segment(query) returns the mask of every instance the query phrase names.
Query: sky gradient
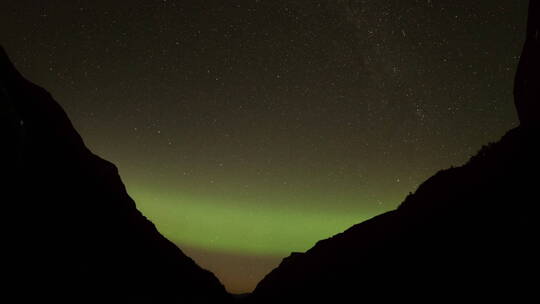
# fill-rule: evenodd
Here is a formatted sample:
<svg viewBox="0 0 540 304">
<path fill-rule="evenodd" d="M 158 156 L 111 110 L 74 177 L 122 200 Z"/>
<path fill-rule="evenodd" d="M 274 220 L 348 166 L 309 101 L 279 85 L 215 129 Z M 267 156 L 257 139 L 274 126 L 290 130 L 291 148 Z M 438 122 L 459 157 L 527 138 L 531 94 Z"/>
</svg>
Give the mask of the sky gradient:
<svg viewBox="0 0 540 304">
<path fill-rule="evenodd" d="M 300 1 L 263 0 L 221 1 L 48 1 L 4 0 L 0 5 L 0 40 L 21 72 L 32 81 L 46 88 L 60 103 L 92 151 L 117 165 L 128 191 L 141 211 L 156 224 L 159 230 L 203 266 L 216 273 L 230 292 L 247 292 L 289 252 L 308 250 L 314 243 L 384 211 L 393 209 L 426 178 L 443 168 L 460 165 L 488 142 L 494 141 L 518 123 L 512 100 L 513 79 L 524 37 L 527 1 L 404 0 Z"/>
</svg>

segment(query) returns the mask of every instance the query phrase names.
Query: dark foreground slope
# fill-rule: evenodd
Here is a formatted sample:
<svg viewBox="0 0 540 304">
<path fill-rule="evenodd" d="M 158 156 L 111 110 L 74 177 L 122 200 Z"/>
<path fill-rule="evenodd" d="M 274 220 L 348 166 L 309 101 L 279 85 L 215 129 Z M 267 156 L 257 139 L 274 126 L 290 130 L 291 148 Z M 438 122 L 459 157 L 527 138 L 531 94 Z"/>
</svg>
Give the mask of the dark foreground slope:
<svg viewBox="0 0 540 304">
<path fill-rule="evenodd" d="M 185 303 L 222 303 L 228 301 L 229 296 L 213 274 L 201 268 L 172 243 L 159 234 L 154 225 L 137 210 L 134 201 L 129 197 L 114 165 L 93 154 L 87 149 L 62 109 L 45 90 L 24 79 L 13 67 L 2 49 L 0 55 L 0 113 L 2 205 L 4 230 L 3 251 L 9 255 L 4 259 L 3 274 L 3 290 L 12 292 L 18 301 L 34 300 L 76 303 L 86 301 L 127 303 L 148 300 L 151 304 L 162 301 Z"/>
<path fill-rule="evenodd" d="M 376 298 L 431 300 L 435 303 L 450 297 L 456 299 L 518 297 L 533 291 L 533 279 L 536 275 L 538 232 L 538 213 L 540 201 L 538 191 L 538 177 L 540 166 L 538 135 L 536 131 L 519 128 L 511 131 L 499 142 L 483 149 L 464 166 L 441 171 L 422 184 L 414 194 L 408 196 L 399 208 L 352 227 L 343 233 L 319 242 L 305 253 L 290 256 L 260 282 L 250 299 L 259 303 L 305 302 L 345 298 L 359 301 Z"/>
</svg>

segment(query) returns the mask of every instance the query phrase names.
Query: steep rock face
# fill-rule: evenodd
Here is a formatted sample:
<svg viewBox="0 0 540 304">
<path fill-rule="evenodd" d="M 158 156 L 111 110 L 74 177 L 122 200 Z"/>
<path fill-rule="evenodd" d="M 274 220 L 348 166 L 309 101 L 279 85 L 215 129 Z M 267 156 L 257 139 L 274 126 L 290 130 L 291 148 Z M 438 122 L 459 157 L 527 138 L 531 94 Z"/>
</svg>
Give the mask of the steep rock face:
<svg viewBox="0 0 540 304">
<path fill-rule="evenodd" d="M 536 0 L 531 0 L 529 6 L 529 13 L 527 27 L 526 39 L 518 67 L 515 80 L 514 95 L 515 103 L 521 124 L 525 126 L 533 125 L 540 126 L 540 32 L 540 1 Z"/>
<path fill-rule="evenodd" d="M 213 274 L 201 268 L 178 248 L 159 233 L 153 224 L 138 211 L 133 200 L 129 197 L 114 165 L 100 158 L 89 151 L 61 108 L 46 91 L 23 78 L 15 69 L 2 49 L 0 53 L 0 123 L 2 139 L 2 171 L 4 223 L 8 228 L 4 244 L 9 257 L 4 275 L 8 278 L 9 288 L 20 300 L 91 301 L 117 301 L 121 303 L 144 301 L 179 301 L 183 303 L 205 303 L 228 302 L 229 296 Z"/>
<path fill-rule="evenodd" d="M 319 242 L 304 254 L 295 254 L 286 259 L 260 282 L 251 297 L 251 301 L 257 303 L 279 303 L 321 301 L 355 303 L 364 300 L 409 300 L 438 302 L 450 299 L 496 299 L 533 294 L 536 289 L 531 279 L 536 272 L 534 266 L 537 259 L 538 219 L 539 203 L 536 176 L 540 167 L 538 138 L 532 129 L 517 128 L 511 131 L 499 142 L 484 148 L 464 166 L 441 171 L 422 184 L 414 194 L 409 195 L 399 208 L 352 227 L 343 233 Z"/>
</svg>

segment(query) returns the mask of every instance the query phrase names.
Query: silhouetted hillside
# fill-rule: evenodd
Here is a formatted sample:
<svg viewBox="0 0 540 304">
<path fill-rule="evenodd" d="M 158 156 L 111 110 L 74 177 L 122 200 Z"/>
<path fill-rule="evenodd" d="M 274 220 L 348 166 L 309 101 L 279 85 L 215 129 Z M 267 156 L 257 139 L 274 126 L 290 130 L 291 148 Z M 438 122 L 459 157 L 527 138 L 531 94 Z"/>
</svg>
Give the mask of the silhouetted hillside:
<svg viewBox="0 0 540 304">
<path fill-rule="evenodd" d="M 3 50 L 0 51 L 0 117 L 3 197 L 2 202 L 4 222 L 6 226 L 3 248 L 8 255 L 3 272 L 5 292 L 11 291 L 18 302 L 36 301 L 45 302 L 101 302 L 124 303 L 137 302 L 220 303 L 228 301 L 230 297 L 213 274 L 201 268 L 172 243 L 159 234 L 154 225 L 137 210 L 134 201 L 129 197 L 114 165 L 100 158 L 89 151 L 61 108 L 45 90 L 24 79 L 13 67 Z"/>
<path fill-rule="evenodd" d="M 409 195 L 397 210 L 391 211 L 357 225 L 331 238 L 320 241 L 305 253 L 296 253 L 287 258 L 260 282 L 249 300 L 255 303 L 313 302 L 354 303 L 392 300 L 439 303 L 451 300 L 458 302 L 478 301 L 483 303 L 504 300 L 516 302 L 529 296 L 536 296 L 535 276 L 536 272 L 539 202 L 537 184 L 540 167 L 539 139 L 540 69 L 540 9 L 538 0 L 530 3 L 527 38 L 516 77 L 515 100 L 521 123 L 520 127 L 510 131 L 498 142 L 485 147 L 464 166 L 441 171 L 423 183 L 414 194 Z"/>
<path fill-rule="evenodd" d="M 540 164 L 537 132 L 519 128 L 509 132 L 501 141 L 485 148 L 464 166 L 441 171 L 422 184 L 414 194 L 408 196 L 399 208 L 352 227 L 343 233 L 319 242 L 304 254 L 296 253 L 285 260 L 259 283 L 252 297 L 257 302 L 279 303 L 288 301 L 331 300 L 339 296 L 356 300 L 371 298 L 420 299 L 437 301 L 444 298 L 476 297 L 495 298 L 500 295 L 521 294 L 520 289 L 532 288 L 533 263 L 538 227 L 537 215 L 539 202 L 536 186 Z"/>
</svg>

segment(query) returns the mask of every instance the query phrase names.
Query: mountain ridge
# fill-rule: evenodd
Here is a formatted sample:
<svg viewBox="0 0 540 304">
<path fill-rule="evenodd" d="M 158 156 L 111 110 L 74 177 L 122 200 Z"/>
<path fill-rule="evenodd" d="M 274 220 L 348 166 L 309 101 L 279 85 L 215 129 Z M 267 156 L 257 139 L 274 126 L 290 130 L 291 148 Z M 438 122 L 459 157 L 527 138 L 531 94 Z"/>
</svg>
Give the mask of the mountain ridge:
<svg viewBox="0 0 540 304">
<path fill-rule="evenodd" d="M 129 301 L 158 300 L 179 300 L 190 303 L 228 302 L 230 298 L 223 286 L 212 273 L 201 268 L 175 245 L 160 234 L 154 225 L 136 209 L 135 202 L 129 197 L 115 165 L 94 154 L 88 149 L 63 110 L 46 90 L 31 83 L 18 73 L 7 57 L 5 51 L 0 49 L 1 104 L 7 111 L 3 112 L 3 128 L 9 135 L 2 157 L 7 166 L 2 179 L 11 180 L 8 189 L 12 190 L 4 201 L 11 202 L 9 211 L 13 215 L 22 216 L 26 225 L 15 231 L 14 260 L 20 269 L 9 273 L 14 277 L 21 277 L 24 283 L 43 292 L 40 300 L 49 298 L 64 301 L 85 295 L 86 299 Z M 15 221 L 11 227 L 22 226 Z M 32 298 L 33 294 L 23 293 Z"/>
<path fill-rule="evenodd" d="M 532 265 L 534 248 L 532 242 L 538 227 L 534 217 L 538 209 L 538 199 L 534 200 L 534 179 L 528 179 L 540 166 L 539 161 L 532 161 L 539 151 L 535 141 L 537 129 L 516 128 L 507 133 L 500 141 L 484 148 L 464 166 L 442 170 L 426 181 L 397 208 L 351 227 L 345 231 L 325 240 L 321 240 L 305 253 L 297 253 L 284 259 L 281 264 L 264 278 L 257 286 L 251 298 L 254 303 L 263 303 L 347 299 L 401 298 L 426 300 L 441 295 L 456 298 L 467 295 L 481 299 L 481 294 L 492 288 L 507 296 L 520 289 L 517 285 L 530 286 L 526 279 L 532 272 L 527 265 Z M 521 202 L 518 210 L 513 210 L 508 202 Z M 506 176 L 519 177 L 510 182 Z M 498 271 L 491 269 L 490 265 L 497 265 Z M 486 299 L 494 296 L 485 294 Z M 424 286 L 423 291 L 417 286 Z"/>
</svg>

